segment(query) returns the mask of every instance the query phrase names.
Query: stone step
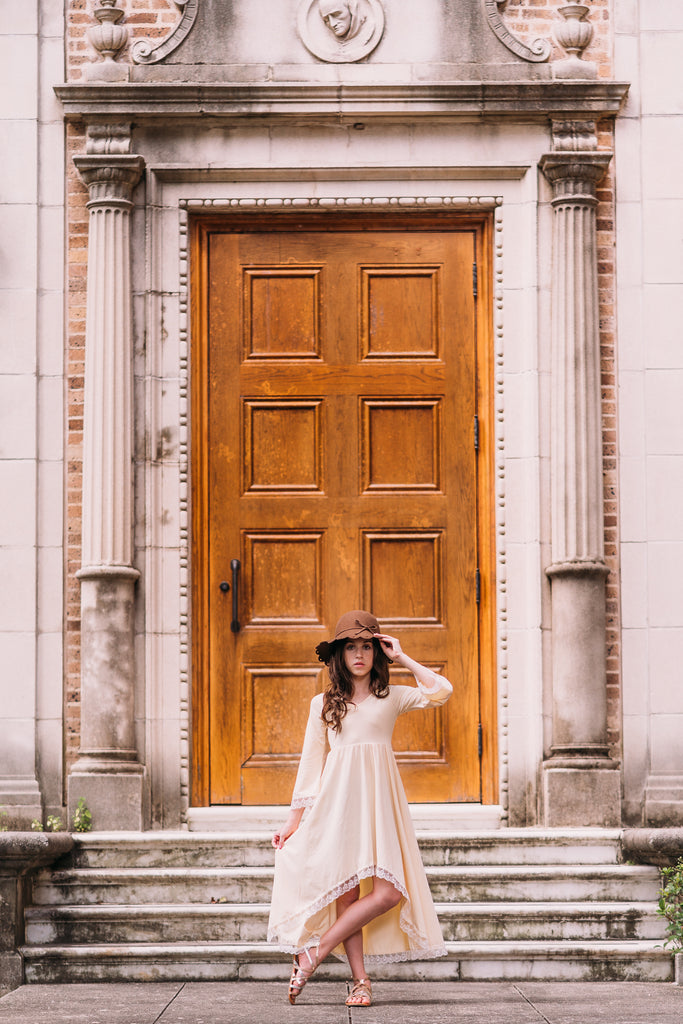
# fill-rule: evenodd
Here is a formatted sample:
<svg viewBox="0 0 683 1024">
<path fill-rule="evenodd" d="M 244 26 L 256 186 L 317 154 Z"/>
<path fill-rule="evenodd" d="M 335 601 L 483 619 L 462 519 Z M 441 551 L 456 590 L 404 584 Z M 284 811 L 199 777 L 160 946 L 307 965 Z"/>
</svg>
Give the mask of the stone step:
<svg viewBox="0 0 683 1024">
<path fill-rule="evenodd" d="M 37 905 L 91 904 L 206 903 L 221 898 L 230 903 L 269 903 L 272 883 L 272 867 L 186 868 L 132 868 L 45 870 L 37 876 L 33 888 L 33 903 Z M 655 901 L 659 887 L 659 874 L 656 868 L 637 865 L 578 865 L 427 866 L 426 870 L 435 902 L 450 903 L 493 901 L 533 902 L 556 901 Z"/>
<path fill-rule="evenodd" d="M 620 860 L 620 832 L 616 830 L 588 829 L 549 830 L 537 829 L 507 829 L 482 832 L 462 831 L 417 831 L 424 864 L 438 865 L 539 864 L 616 864 Z M 264 866 L 272 865 L 274 856 L 270 832 L 253 830 L 227 834 L 178 832 L 148 833 L 95 833 L 77 838 L 74 850 L 66 863 L 72 867 L 209 867 Z"/>
<path fill-rule="evenodd" d="M 230 904 L 170 906 L 162 905 L 117 906 L 33 907 L 26 911 L 26 940 L 29 945 L 116 943 L 265 942 L 269 906 L 264 904 Z M 451 941 L 555 940 L 664 939 L 664 925 L 651 903 L 571 903 L 549 902 L 545 903 L 475 903 L 460 905 L 440 904 L 436 906 L 445 939 Z"/>
<path fill-rule="evenodd" d="M 649 981 L 673 981 L 672 956 L 652 941 L 554 942 L 532 941 L 502 941 L 498 942 L 447 942 L 448 957 L 443 959 L 380 965 L 372 969 L 373 978 L 389 980 L 425 979 L 444 980 Z M 260 943 L 122 944 L 102 946 L 27 946 L 22 949 L 28 983 L 59 983 L 105 981 L 281 980 L 284 984 L 289 976 L 292 962 L 281 953 Z M 342 978 L 348 976 L 348 968 L 342 963 L 326 963 L 319 969 L 319 978 Z"/>
</svg>

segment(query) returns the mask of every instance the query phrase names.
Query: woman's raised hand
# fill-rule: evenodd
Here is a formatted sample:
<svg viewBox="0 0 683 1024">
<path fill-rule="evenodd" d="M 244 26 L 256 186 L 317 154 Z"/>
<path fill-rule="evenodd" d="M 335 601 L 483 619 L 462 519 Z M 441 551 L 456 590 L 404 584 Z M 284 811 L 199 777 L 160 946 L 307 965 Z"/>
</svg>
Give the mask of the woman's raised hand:
<svg viewBox="0 0 683 1024">
<path fill-rule="evenodd" d="M 379 633 L 374 636 L 380 643 L 384 652 L 390 660 L 395 660 L 403 653 L 400 643 L 396 638 L 389 635 Z"/>
</svg>

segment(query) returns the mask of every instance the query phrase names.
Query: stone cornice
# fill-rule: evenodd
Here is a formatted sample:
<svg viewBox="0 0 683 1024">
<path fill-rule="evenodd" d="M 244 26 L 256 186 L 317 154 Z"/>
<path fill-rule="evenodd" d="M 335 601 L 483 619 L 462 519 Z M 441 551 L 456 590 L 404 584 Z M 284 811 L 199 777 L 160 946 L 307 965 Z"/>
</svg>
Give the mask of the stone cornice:
<svg viewBox="0 0 683 1024">
<path fill-rule="evenodd" d="M 345 117 L 355 120 L 364 118 L 405 121 L 406 116 L 421 119 L 463 119 L 502 118 L 524 121 L 545 121 L 549 117 L 612 117 L 618 114 L 629 88 L 627 83 L 606 81 L 467 82 L 376 85 L 249 84 L 89 83 L 70 83 L 54 87 L 69 121 L 125 118 L 141 124 L 172 119 L 233 121 L 248 118 L 265 119 L 287 117 L 316 120 Z"/>
</svg>

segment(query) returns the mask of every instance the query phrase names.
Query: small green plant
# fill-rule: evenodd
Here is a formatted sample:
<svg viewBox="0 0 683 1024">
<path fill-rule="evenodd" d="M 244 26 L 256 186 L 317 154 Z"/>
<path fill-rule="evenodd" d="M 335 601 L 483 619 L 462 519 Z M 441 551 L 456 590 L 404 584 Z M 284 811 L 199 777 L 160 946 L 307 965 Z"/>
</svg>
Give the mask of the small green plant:
<svg viewBox="0 0 683 1024">
<path fill-rule="evenodd" d="M 54 815 L 48 815 L 46 824 L 48 832 L 57 832 L 62 830 L 63 824 L 61 817 Z"/>
<path fill-rule="evenodd" d="M 0 812 L 0 832 L 4 832 L 10 830 L 7 823 L 9 816 L 6 810 L 2 809 Z"/>
<path fill-rule="evenodd" d="M 44 828 L 42 822 L 38 819 L 33 819 L 31 823 L 31 830 L 35 832 L 43 832 Z"/>
<path fill-rule="evenodd" d="M 92 815 L 85 802 L 82 796 L 78 801 L 77 807 L 72 819 L 73 829 L 76 832 L 89 832 L 92 828 Z"/>
<path fill-rule="evenodd" d="M 673 954 L 683 952 L 683 856 L 674 866 L 661 868 L 662 881 L 657 908 L 657 913 L 667 920 L 666 929 L 668 937 L 664 944 Z"/>
</svg>

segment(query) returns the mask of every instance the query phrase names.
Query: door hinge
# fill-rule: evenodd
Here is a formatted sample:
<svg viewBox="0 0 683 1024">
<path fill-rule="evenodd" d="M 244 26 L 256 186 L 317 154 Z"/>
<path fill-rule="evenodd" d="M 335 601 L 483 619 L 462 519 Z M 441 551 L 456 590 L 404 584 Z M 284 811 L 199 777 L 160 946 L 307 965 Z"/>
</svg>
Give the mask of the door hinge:
<svg viewBox="0 0 683 1024">
<path fill-rule="evenodd" d="M 475 587 L 476 603 L 479 604 L 481 597 L 481 578 L 480 571 L 477 567 L 475 577 Z"/>
<path fill-rule="evenodd" d="M 473 295 L 476 299 L 478 295 L 478 267 L 475 261 L 472 268 L 473 282 Z"/>
<path fill-rule="evenodd" d="M 483 731 L 481 721 L 478 724 L 478 756 L 480 760 L 483 755 Z"/>
<path fill-rule="evenodd" d="M 475 414 L 474 419 L 474 448 L 477 453 L 479 450 L 479 422 L 478 415 Z"/>
</svg>

